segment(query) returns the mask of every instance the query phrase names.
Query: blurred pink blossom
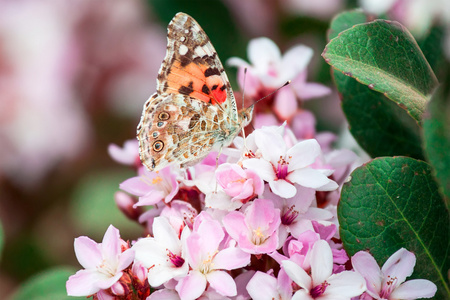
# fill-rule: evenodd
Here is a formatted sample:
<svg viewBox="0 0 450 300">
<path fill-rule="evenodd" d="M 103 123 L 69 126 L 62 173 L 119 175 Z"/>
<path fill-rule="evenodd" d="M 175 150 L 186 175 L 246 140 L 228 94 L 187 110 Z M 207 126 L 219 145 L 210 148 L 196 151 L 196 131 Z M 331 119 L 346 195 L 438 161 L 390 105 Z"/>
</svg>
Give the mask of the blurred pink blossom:
<svg viewBox="0 0 450 300">
<path fill-rule="evenodd" d="M 137 139 L 135 139 L 125 141 L 123 147 L 118 146 L 114 144 L 110 144 L 108 147 L 108 153 L 112 159 L 121 164 L 133 166 L 138 167 L 142 165 L 139 156 L 139 145 Z"/>
<path fill-rule="evenodd" d="M 332 91 L 327 87 L 317 83 L 310 83 L 306 82 L 307 73 L 306 68 L 313 54 L 313 50 L 307 46 L 301 45 L 295 46 L 289 50 L 282 56 L 280 50 L 272 40 L 262 37 L 250 41 L 247 48 L 250 64 L 238 57 L 232 57 L 227 62 L 229 65 L 238 67 L 238 78 L 241 89 L 245 89 L 245 93 L 256 100 L 261 95 L 265 96 L 276 89 L 282 86 L 288 81 L 292 81 L 289 85 L 279 90 L 275 95 L 274 111 L 281 120 L 290 120 L 297 111 L 298 106 L 297 99 L 304 101 L 313 98 L 321 97 L 330 93 Z M 244 68 L 248 69 L 244 88 Z"/>
<path fill-rule="evenodd" d="M 8 1 L 2 0 L 0 14 L 0 145 L 0 175 L 9 177 L 15 183 L 22 186 L 36 186 L 49 170 L 71 163 L 93 144 L 92 127 L 89 114 L 111 108 L 113 113 L 127 116 L 134 115 L 141 110 L 143 101 L 156 85 L 147 79 L 157 72 L 164 54 L 165 37 L 164 30 L 158 26 L 149 26 L 143 4 L 140 0 L 116 1 L 113 6 L 108 0 L 89 1 L 38 0 Z"/>
</svg>

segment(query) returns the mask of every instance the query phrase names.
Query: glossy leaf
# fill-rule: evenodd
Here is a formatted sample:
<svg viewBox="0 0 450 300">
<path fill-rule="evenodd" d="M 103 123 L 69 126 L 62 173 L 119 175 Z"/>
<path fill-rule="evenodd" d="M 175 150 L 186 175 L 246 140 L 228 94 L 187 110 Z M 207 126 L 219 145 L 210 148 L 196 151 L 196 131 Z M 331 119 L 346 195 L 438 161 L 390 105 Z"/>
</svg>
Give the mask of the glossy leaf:
<svg viewBox="0 0 450 300">
<path fill-rule="evenodd" d="M 350 131 L 361 147 L 372 157 L 403 155 L 419 159 L 423 159 L 421 143 L 421 133 L 419 125 L 396 104 L 378 92 L 374 91 L 350 77 L 344 75 L 338 71 L 334 71 L 334 80 L 342 100 L 342 108 L 346 116 Z"/>
<path fill-rule="evenodd" d="M 66 282 L 69 276 L 75 274 L 76 270 L 73 268 L 57 268 L 43 272 L 36 275 L 20 286 L 16 293 L 11 298 L 11 300 L 27 300 L 31 299 L 36 300 L 56 300 L 73 299 L 71 300 L 80 299 L 86 299 L 86 297 L 71 297 L 67 296 L 66 287 Z"/>
<path fill-rule="evenodd" d="M 328 41 L 338 36 L 339 33 L 352 27 L 355 25 L 369 22 L 375 20 L 360 9 L 355 10 L 347 11 L 341 13 L 337 15 L 332 19 L 328 33 Z"/>
<path fill-rule="evenodd" d="M 328 63 L 338 70 L 377 91 L 382 93 L 395 102 L 409 114 L 415 121 L 419 123 L 428 101 L 437 85 L 437 79 L 411 34 L 400 23 L 384 20 L 377 20 L 369 23 L 356 25 L 349 29 L 342 32 L 329 42 L 322 55 Z"/>
<path fill-rule="evenodd" d="M 449 153 L 450 147 L 450 99 L 438 94 L 430 102 L 428 108 L 428 113 L 425 115 L 423 128 L 424 130 L 424 143 L 427 159 L 433 167 L 438 184 L 439 183 L 441 192 L 446 200 L 447 207 L 450 211 L 450 157 Z"/>
<path fill-rule="evenodd" d="M 438 293 L 435 299 L 446 299 L 450 294 L 447 276 L 447 272 L 450 267 L 450 239 L 449 216 L 442 200 L 438 192 L 437 186 L 431 174 L 431 167 L 425 162 L 406 157 L 386 157 L 376 159 L 358 168 L 351 174 L 351 178 L 343 187 L 338 208 L 338 217 L 340 225 L 340 232 L 344 247 L 350 256 L 361 250 L 368 250 L 381 266 L 389 256 L 402 247 L 415 253 L 417 261 L 412 278 L 422 278 L 432 280 L 438 287 Z"/>
<path fill-rule="evenodd" d="M 440 72 L 448 66 L 445 63 L 444 55 L 443 51 L 444 47 L 441 46 L 445 44 L 446 33 L 445 28 L 438 26 L 433 26 L 427 36 L 420 40 L 418 43 L 425 57 L 432 68 L 435 74 L 440 78 Z"/>
</svg>

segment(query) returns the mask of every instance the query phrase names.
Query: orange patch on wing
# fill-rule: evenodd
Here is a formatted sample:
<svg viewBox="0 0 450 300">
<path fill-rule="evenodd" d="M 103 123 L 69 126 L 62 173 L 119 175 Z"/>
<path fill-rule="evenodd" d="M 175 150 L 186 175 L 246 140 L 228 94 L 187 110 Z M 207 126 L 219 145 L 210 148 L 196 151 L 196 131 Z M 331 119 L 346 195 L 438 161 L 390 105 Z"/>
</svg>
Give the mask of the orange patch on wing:
<svg viewBox="0 0 450 300">
<path fill-rule="evenodd" d="M 225 102 L 227 97 L 226 88 L 225 84 L 223 82 L 221 77 L 217 75 L 216 75 L 211 76 L 206 78 L 206 83 L 209 88 L 211 91 L 212 97 L 215 101 L 214 102 L 222 103 Z"/>
<path fill-rule="evenodd" d="M 179 61 L 175 61 L 167 75 L 167 84 L 168 88 L 167 93 L 182 93 L 196 98 L 204 102 L 215 104 L 225 102 L 227 97 L 225 84 L 220 76 L 216 75 L 205 77 L 205 71 L 210 67 L 206 65 L 191 63 L 183 67 Z"/>
</svg>

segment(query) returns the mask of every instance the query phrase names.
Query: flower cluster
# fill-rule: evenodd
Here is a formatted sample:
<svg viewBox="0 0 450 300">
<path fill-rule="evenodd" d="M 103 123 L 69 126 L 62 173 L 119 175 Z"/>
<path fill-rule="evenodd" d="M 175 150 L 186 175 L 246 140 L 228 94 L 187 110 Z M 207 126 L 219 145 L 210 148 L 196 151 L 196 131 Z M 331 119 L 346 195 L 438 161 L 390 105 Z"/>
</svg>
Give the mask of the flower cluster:
<svg viewBox="0 0 450 300">
<path fill-rule="evenodd" d="M 121 192 L 116 193 L 116 203 L 128 217 L 141 223 L 145 228 L 146 236 L 130 243 L 121 240 L 117 229 L 110 227 L 100 245 L 86 237 L 75 239 L 75 251 L 80 264 L 85 268 L 69 278 L 67 285 L 68 294 L 76 296 L 92 296 L 96 299 L 347 299 L 388 299 L 430 297 L 437 291 L 434 284 L 426 280 L 403 282 L 411 273 L 416 260 L 414 255 L 403 248 L 394 254 L 380 270 L 373 257 L 368 252 L 359 252 L 350 259 L 344 250 L 339 237 L 336 209 L 339 190 L 357 158 L 353 152 L 346 150 L 332 150 L 331 139 L 316 139 L 315 135 L 307 137 L 292 130 L 293 115 L 287 118 L 288 122 L 281 125 L 258 127 L 244 139 L 236 138 L 233 148 L 224 149 L 223 154 L 212 153 L 202 162 L 185 170 L 172 165 L 156 172 L 150 172 L 137 162 L 138 154 L 137 142 L 127 142 L 123 149 L 112 145 L 109 150 L 110 155 L 119 162 L 135 167 L 138 175 L 120 184 Z M 305 88 L 307 61 L 289 69 L 273 43 L 265 38 L 251 42 L 249 53 L 254 45 L 260 43 L 260 49 L 270 50 L 251 65 L 235 60 L 236 65 L 249 67 L 255 89 L 271 90 L 273 79 L 299 78 Z M 277 92 L 275 101 L 283 101 L 287 98 L 298 97 L 294 82 L 287 92 Z M 308 61 L 313 51 L 302 45 L 290 51 L 309 53 Z M 283 118 L 283 112 L 275 110 L 276 118 Z M 325 87 L 316 85 L 321 92 Z M 314 94 L 313 85 L 309 94 Z M 420 287 L 419 293 L 413 285 Z M 322 94 L 316 89 L 315 95 Z"/>
</svg>

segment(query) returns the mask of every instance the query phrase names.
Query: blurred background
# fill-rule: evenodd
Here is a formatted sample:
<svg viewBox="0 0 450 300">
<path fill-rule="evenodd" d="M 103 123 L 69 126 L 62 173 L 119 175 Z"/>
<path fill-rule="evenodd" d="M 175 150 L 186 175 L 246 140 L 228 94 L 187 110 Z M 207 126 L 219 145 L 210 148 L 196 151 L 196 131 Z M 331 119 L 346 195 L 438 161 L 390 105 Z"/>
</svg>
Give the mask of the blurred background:
<svg viewBox="0 0 450 300">
<path fill-rule="evenodd" d="M 70 266 L 80 269 L 73 250 L 73 239 L 84 234 L 99 242 L 109 224 L 119 228 L 124 239 L 134 239 L 142 234 L 142 228 L 124 217 L 116 207 L 113 196 L 120 182 L 134 175 L 134 171 L 116 163 L 107 154 L 108 145 L 113 143 L 121 146 L 125 140 L 134 139 L 144 102 L 155 90 L 157 73 L 166 50 L 166 26 L 173 16 L 180 11 L 190 14 L 198 21 L 209 36 L 223 63 L 233 55 L 247 60 L 246 45 L 251 38 L 266 36 L 273 40 L 283 52 L 300 42 L 314 49 L 314 57 L 308 68 L 308 81 L 318 82 L 333 88 L 329 67 L 320 56 L 326 44 L 326 33 L 331 18 L 340 11 L 360 7 L 390 19 L 397 19 L 409 28 L 420 42 L 433 35 L 436 42 L 430 61 L 442 83 L 446 81 L 449 52 L 450 0 L 382 0 L 378 1 L 368 0 L 203 0 L 0 0 L 0 227 L 3 232 L 3 242 L 0 234 L 0 298 L 7 298 L 23 283 L 37 274 L 56 266 Z M 337 92 L 304 105 L 316 115 L 318 131 L 340 132 L 345 126 Z M 225 67 L 233 86 L 237 90 L 235 69 Z"/>
</svg>

